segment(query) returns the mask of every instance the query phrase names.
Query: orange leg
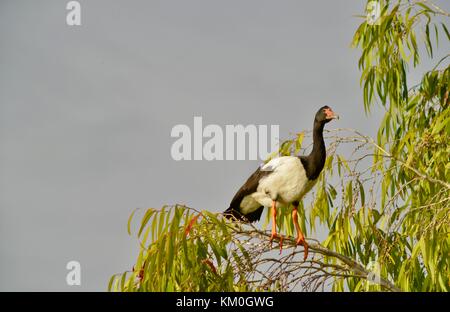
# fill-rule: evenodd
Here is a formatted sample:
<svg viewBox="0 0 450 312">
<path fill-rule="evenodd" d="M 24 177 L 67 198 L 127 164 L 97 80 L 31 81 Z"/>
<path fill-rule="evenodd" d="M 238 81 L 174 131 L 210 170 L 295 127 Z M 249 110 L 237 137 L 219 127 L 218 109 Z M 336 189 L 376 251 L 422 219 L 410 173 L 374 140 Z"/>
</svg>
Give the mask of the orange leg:
<svg viewBox="0 0 450 312">
<path fill-rule="evenodd" d="M 274 238 L 279 238 L 280 240 L 280 253 L 281 255 L 283 244 L 283 236 L 278 234 L 277 235 L 276 226 L 276 201 L 272 201 L 271 218 L 272 216 L 272 230 L 270 239 L 270 243 L 271 245 Z"/>
<path fill-rule="evenodd" d="M 297 233 L 296 245 L 302 245 L 304 248 L 304 260 L 306 260 L 308 255 L 308 245 L 302 232 L 300 227 L 298 223 L 298 207 L 296 206 L 294 206 L 292 213 L 292 217 Z"/>
</svg>

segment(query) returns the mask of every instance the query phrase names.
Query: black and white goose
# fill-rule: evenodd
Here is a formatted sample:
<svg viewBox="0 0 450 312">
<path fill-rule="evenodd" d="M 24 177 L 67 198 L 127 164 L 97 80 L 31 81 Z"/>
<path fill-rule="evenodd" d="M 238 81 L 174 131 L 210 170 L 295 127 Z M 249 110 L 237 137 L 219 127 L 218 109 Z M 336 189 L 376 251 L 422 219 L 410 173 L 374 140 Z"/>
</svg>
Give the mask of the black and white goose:
<svg viewBox="0 0 450 312">
<path fill-rule="evenodd" d="M 271 213 L 272 223 L 272 230 L 270 242 L 276 237 L 280 238 L 280 248 L 282 248 L 282 237 L 277 234 L 276 227 L 276 210 L 278 205 L 285 207 L 293 206 L 292 214 L 293 222 L 297 232 L 296 244 L 304 246 L 304 257 L 306 260 L 308 253 L 308 245 L 298 223 L 298 206 L 299 202 L 312 188 L 315 184 L 324 166 L 326 158 L 326 150 L 323 135 L 323 130 L 326 123 L 338 117 L 329 106 L 324 106 L 318 110 L 315 116 L 313 128 L 313 147 L 311 153 L 307 156 L 288 156 L 278 157 L 271 160 L 257 169 L 248 179 L 244 185 L 240 188 L 232 200 L 229 207 L 224 213 L 225 216 L 248 222 L 259 221 L 264 207 L 272 207 Z"/>
</svg>

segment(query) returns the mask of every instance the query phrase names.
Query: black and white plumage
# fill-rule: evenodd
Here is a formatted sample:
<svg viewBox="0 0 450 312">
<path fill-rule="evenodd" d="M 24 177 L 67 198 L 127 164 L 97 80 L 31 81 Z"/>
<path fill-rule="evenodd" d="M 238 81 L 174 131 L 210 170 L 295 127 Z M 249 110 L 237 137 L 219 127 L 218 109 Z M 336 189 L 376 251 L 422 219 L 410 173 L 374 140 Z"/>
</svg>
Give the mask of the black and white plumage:
<svg viewBox="0 0 450 312">
<path fill-rule="evenodd" d="M 314 185 L 317 179 L 309 179 L 304 164 L 306 161 L 306 157 L 286 156 L 274 158 L 266 164 L 258 168 L 236 194 L 226 212 L 232 214 L 235 218 L 250 222 L 259 221 L 264 207 L 271 207 L 273 201 L 285 206 L 300 200 Z"/>
<path fill-rule="evenodd" d="M 324 125 L 333 119 L 339 117 L 327 106 L 323 106 L 316 114 L 314 119 L 313 134 L 313 148 L 311 152 L 308 156 L 288 156 L 278 157 L 271 160 L 257 169 L 248 179 L 244 185 L 240 188 L 232 200 L 229 207 L 224 214 L 228 217 L 233 217 L 248 222 L 253 222 L 259 220 L 263 211 L 264 207 L 272 207 L 272 238 L 277 237 L 275 225 L 276 211 L 276 206 L 280 205 L 287 208 L 293 203 L 293 220 L 298 233 L 298 238 L 297 243 L 305 245 L 305 255 L 307 255 L 306 243 L 298 225 L 297 214 L 297 207 L 299 202 L 312 188 L 315 184 L 324 166 L 326 157 L 326 151 L 323 136 Z"/>
</svg>

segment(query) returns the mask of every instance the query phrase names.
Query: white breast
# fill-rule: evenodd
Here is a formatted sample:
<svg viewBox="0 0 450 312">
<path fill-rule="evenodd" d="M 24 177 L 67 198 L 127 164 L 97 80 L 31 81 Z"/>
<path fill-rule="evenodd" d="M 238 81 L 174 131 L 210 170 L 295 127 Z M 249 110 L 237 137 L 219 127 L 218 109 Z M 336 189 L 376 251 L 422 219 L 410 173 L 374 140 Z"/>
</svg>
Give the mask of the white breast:
<svg viewBox="0 0 450 312">
<path fill-rule="evenodd" d="M 268 207 L 272 206 L 272 201 L 275 200 L 281 205 L 286 206 L 295 201 L 300 201 L 306 193 L 308 193 L 318 180 L 308 180 L 305 170 L 299 158 L 291 156 L 284 156 L 273 159 L 261 167 L 261 170 L 272 172 L 260 180 L 256 192 L 246 196 L 242 199 L 240 206 L 242 213 L 246 214 L 254 211 L 261 206 Z"/>
<path fill-rule="evenodd" d="M 287 205 L 295 201 L 299 201 L 313 186 L 316 182 L 308 180 L 305 170 L 299 158 L 291 156 L 286 156 L 282 157 L 276 158 L 262 167 L 262 170 L 269 170 L 273 173 L 261 179 L 256 192 L 251 196 L 263 206 L 270 206 L 273 200 L 277 200 L 279 203 Z"/>
</svg>

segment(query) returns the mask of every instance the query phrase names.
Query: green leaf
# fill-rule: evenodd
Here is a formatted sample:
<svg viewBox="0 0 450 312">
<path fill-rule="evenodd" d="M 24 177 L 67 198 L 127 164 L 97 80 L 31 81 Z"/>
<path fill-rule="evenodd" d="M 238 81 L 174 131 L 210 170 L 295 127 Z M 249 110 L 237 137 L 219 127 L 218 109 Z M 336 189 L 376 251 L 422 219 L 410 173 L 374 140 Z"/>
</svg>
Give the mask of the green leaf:
<svg viewBox="0 0 450 312">
<path fill-rule="evenodd" d="M 158 230 L 157 235 L 158 233 L 158 237 L 160 237 L 162 233 L 164 228 L 165 228 L 165 217 L 166 215 L 164 207 L 159 213 Z"/>
<path fill-rule="evenodd" d="M 413 4 L 415 4 L 419 6 L 420 6 L 425 9 L 425 11 L 431 12 L 434 13 L 434 10 L 433 10 L 428 6 L 423 3 L 424 2 L 416 2 Z"/>
<path fill-rule="evenodd" d="M 169 234 L 167 242 L 167 254 L 168 252 L 167 261 L 167 267 L 168 273 L 170 273 L 172 269 L 175 251 L 176 247 L 175 242 L 176 238 L 176 234 L 173 232 Z"/>
<path fill-rule="evenodd" d="M 131 222 L 134 215 L 137 210 L 139 210 L 139 208 L 136 208 L 136 210 L 135 208 L 129 217 L 127 224 L 127 231 L 130 236 L 131 234 Z"/>
<path fill-rule="evenodd" d="M 447 28 L 444 23 L 441 22 L 442 27 L 444 31 L 446 34 L 448 40 L 450 41 L 450 34 Z"/>
<path fill-rule="evenodd" d="M 142 220 L 141 225 L 138 232 L 138 237 L 140 237 L 144 228 L 147 224 L 152 215 L 155 213 L 155 210 L 151 208 L 149 210 L 148 208 Z"/>
<path fill-rule="evenodd" d="M 361 201 L 361 206 L 363 207 L 365 204 L 365 194 L 364 187 L 360 180 L 357 180 L 357 181 L 359 185 L 359 190 Z"/>
<path fill-rule="evenodd" d="M 433 57 L 433 49 L 430 36 L 429 24 L 426 24 L 425 30 L 425 34 L 426 44 L 427 50 L 430 56 Z"/>
<path fill-rule="evenodd" d="M 123 292 L 125 289 L 125 284 L 126 280 L 127 272 L 124 272 L 122 275 L 120 282 L 120 288 Z"/>
<path fill-rule="evenodd" d="M 117 276 L 117 274 L 115 274 L 112 276 L 111 277 L 108 284 L 108 291 L 113 291 L 113 284 Z"/>
</svg>

